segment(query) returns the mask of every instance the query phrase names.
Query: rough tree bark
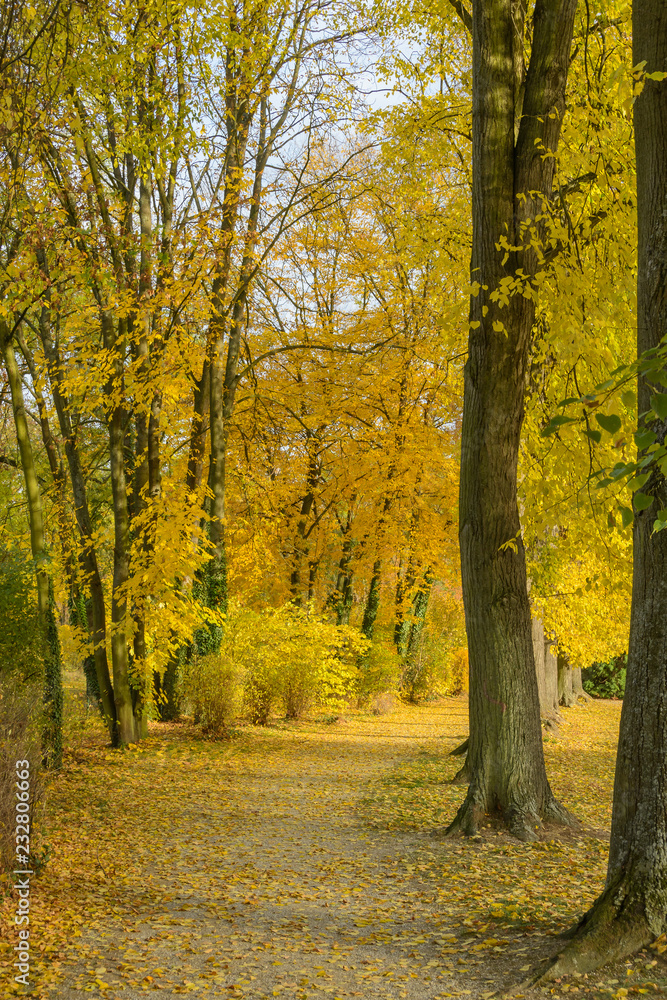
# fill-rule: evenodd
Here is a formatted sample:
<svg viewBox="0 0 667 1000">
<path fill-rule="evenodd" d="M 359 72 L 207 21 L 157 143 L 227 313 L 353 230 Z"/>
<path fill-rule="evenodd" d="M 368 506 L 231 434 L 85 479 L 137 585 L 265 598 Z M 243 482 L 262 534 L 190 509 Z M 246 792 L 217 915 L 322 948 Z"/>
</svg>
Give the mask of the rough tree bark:
<svg viewBox="0 0 667 1000">
<path fill-rule="evenodd" d="M 538 981 L 547 981 L 574 972 L 588 972 L 608 962 L 625 958 L 667 931 L 667 685 L 667 531 L 652 532 L 657 509 L 667 507 L 667 480 L 656 468 L 642 491 L 656 497 L 649 510 L 635 511 L 632 606 L 625 695 L 622 709 L 615 779 L 609 860 L 605 890 L 579 924 L 570 942 Z M 647 81 L 634 106 L 635 139 L 637 166 L 638 254 L 638 354 L 657 346 L 667 334 L 667 81 Z M 662 0 L 633 0 L 633 66 L 645 64 L 646 72 L 667 71 L 667 9 Z M 649 411 L 652 395 L 665 389 L 641 377 L 638 386 L 638 413 Z M 652 426 L 661 443 L 667 436 L 667 421 L 655 419 Z"/>
<path fill-rule="evenodd" d="M 468 360 L 465 369 L 460 494 L 460 538 L 463 594 L 470 661 L 470 740 L 466 767 L 471 779 L 467 795 L 448 832 L 474 834 L 484 814 L 499 813 L 517 838 L 532 839 L 541 820 L 572 821 L 551 793 L 545 770 L 523 546 L 516 492 L 517 466 L 531 334 L 535 311 L 533 277 L 540 265 L 536 251 L 530 246 L 542 200 L 550 198 L 554 166 L 553 156 L 544 157 L 544 148 L 556 152 L 560 131 L 576 0 L 537 0 L 532 24 L 532 48 L 528 72 L 524 72 L 525 4 L 512 0 L 474 0 L 472 17 L 473 51 L 473 237 Z"/>
<path fill-rule="evenodd" d="M 570 707 L 577 703 L 577 697 L 574 692 L 573 683 L 573 671 L 570 663 L 566 656 L 559 655 L 557 663 L 558 673 L 558 698 L 559 704 L 566 707 Z"/>
<path fill-rule="evenodd" d="M 540 712 L 543 719 L 553 719 L 559 715 L 558 707 L 557 676 L 555 658 L 551 652 L 551 643 L 545 639 L 543 621 L 535 617 L 532 621 L 532 638 L 538 688 Z"/>
</svg>

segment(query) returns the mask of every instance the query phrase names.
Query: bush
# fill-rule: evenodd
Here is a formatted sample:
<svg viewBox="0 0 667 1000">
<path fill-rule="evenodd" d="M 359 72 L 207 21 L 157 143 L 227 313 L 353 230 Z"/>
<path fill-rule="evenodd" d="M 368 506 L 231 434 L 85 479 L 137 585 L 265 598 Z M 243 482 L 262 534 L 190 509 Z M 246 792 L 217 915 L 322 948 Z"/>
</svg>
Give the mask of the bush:
<svg viewBox="0 0 667 1000">
<path fill-rule="evenodd" d="M 38 613 L 33 563 L 21 553 L 13 550 L 5 550 L 0 553 L 0 669 L 5 677 L 10 672 L 20 685 L 42 680 L 44 668 L 42 642 Z"/>
<path fill-rule="evenodd" d="M 451 689 L 450 693 L 454 695 L 462 693 L 467 693 L 469 689 L 469 673 L 468 650 L 466 646 L 455 649 L 452 653 L 450 661 L 451 667 Z"/>
<path fill-rule="evenodd" d="M 298 718 L 313 705 L 336 709 L 344 706 L 358 693 L 359 681 L 357 658 L 367 650 L 367 642 L 359 631 L 349 626 L 336 626 L 314 614 L 309 608 L 299 608 L 292 605 L 258 612 L 232 604 L 224 627 L 219 654 L 195 655 L 184 673 L 184 688 L 195 714 L 195 719 L 211 732 L 223 733 L 235 716 L 244 708 L 253 724 L 265 725 L 276 706 L 280 706 L 288 718 Z"/>
<path fill-rule="evenodd" d="M 359 679 L 357 660 L 368 648 L 367 642 L 358 630 L 348 625 L 337 626 L 314 614 L 310 609 L 288 605 L 280 609 L 270 609 L 260 613 L 243 612 L 243 628 L 236 628 L 233 656 L 245 666 L 245 704 L 252 720 L 259 724 L 265 724 L 274 705 L 279 702 L 288 718 L 299 718 L 313 705 L 335 709 L 345 706 L 358 691 Z"/>
<path fill-rule="evenodd" d="M 416 650 L 411 661 L 406 662 L 401 681 L 401 690 L 406 700 L 412 703 L 430 699 L 455 695 L 468 690 L 468 654 L 467 647 L 456 647 L 452 649 L 442 637 L 437 635 L 430 629 L 425 629 L 422 633 Z"/>
<path fill-rule="evenodd" d="M 396 692 L 399 688 L 401 675 L 401 659 L 391 642 L 378 639 L 372 645 L 364 656 L 360 658 L 359 668 L 358 695 L 361 704 L 367 704 L 370 699 L 377 695 Z"/>
<path fill-rule="evenodd" d="M 42 706 L 41 692 L 35 686 L 16 684 L 16 678 L 5 678 L 0 681 L 0 871 L 6 880 L 15 866 L 16 836 L 16 761 L 29 760 L 30 784 L 29 814 L 31 863 L 39 869 L 43 864 L 45 859 L 36 853 L 37 844 L 35 826 L 37 807 L 43 792 L 41 764 L 42 752 L 41 744 Z"/>
<path fill-rule="evenodd" d="M 203 731 L 215 736 L 224 735 L 241 708 L 241 689 L 237 670 L 227 655 L 223 652 L 218 654 L 210 653 L 202 656 L 195 654 L 187 672 L 188 691 L 191 698 L 195 721 L 201 724 Z"/>
<path fill-rule="evenodd" d="M 594 697 L 606 699 L 623 699 L 625 690 L 627 654 L 623 654 L 604 663 L 594 663 L 587 668 L 582 668 L 582 684 L 585 692 Z"/>
</svg>

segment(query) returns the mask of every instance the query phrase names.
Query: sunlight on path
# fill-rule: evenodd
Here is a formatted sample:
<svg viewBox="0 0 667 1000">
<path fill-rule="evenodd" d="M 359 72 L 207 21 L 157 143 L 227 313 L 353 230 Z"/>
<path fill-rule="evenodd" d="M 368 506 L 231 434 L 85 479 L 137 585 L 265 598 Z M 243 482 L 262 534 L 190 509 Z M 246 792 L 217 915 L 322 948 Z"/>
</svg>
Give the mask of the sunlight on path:
<svg viewBox="0 0 667 1000">
<path fill-rule="evenodd" d="M 197 997 L 308 998 L 321 996 L 427 1000 L 450 996 L 483 998 L 521 978 L 521 969 L 554 946 L 546 935 L 572 920 L 593 899 L 603 882 L 606 847 L 599 838 L 583 835 L 568 842 L 520 844 L 490 830 L 475 842 L 445 841 L 437 833 L 452 815 L 465 790 L 447 784 L 458 764 L 445 755 L 467 735 L 467 704 L 460 698 L 433 706 L 403 709 L 382 717 L 354 716 L 331 723 L 280 724 L 266 729 L 247 728 L 227 744 L 196 740 L 193 729 L 154 726 L 141 751 L 121 753 L 88 746 L 71 762 L 53 793 L 54 806 L 65 809 L 69 832 L 52 837 L 58 854 L 43 879 L 43 896 L 80 910 L 81 934 L 62 950 L 62 964 L 45 961 L 40 996 L 69 1000 L 86 994 L 109 998 L 166 997 L 189 993 Z M 592 825 L 606 824 L 620 705 L 601 703 L 567 713 L 563 737 L 547 741 L 546 750 L 556 791 Z"/>
</svg>

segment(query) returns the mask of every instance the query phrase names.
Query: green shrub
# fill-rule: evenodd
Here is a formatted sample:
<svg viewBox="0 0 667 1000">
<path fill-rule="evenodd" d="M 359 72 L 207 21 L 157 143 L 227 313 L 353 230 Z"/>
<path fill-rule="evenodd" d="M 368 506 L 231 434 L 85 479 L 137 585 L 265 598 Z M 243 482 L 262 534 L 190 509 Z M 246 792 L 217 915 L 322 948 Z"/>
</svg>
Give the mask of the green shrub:
<svg viewBox="0 0 667 1000">
<path fill-rule="evenodd" d="M 26 684 L 41 681 L 44 667 L 42 641 L 38 615 L 33 562 L 18 551 L 5 550 L 0 553 L 0 674 L 5 677 L 11 674 L 17 684 Z"/>
<path fill-rule="evenodd" d="M 585 691 L 591 696 L 606 699 L 620 699 L 624 698 L 626 676 L 627 654 L 623 654 L 604 663 L 594 663 L 590 666 L 582 669 L 582 684 Z"/>
</svg>

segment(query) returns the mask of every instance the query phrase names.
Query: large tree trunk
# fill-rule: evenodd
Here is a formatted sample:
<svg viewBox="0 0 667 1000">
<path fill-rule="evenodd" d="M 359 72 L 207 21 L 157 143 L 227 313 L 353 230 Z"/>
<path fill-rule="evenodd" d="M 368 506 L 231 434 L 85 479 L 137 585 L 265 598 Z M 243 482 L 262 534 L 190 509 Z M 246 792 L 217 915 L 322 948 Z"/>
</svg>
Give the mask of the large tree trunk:
<svg viewBox="0 0 667 1000">
<path fill-rule="evenodd" d="M 542 199 L 551 196 L 553 157 L 543 157 L 543 148 L 556 151 L 562 115 L 576 0 L 537 0 L 534 16 L 531 59 L 523 87 L 524 6 L 511 0 L 473 0 L 473 243 L 471 273 L 475 291 L 471 297 L 468 360 L 465 367 L 460 494 L 460 538 L 463 593 L 470 660 L 470 742 L 466 767 L 471 777 L 467 796 L 450 828 L 450 832 L 474 833 L 484 813 L 500 813 L 513 833 L 523 839 L 532 839 L 542 818 L 567 821 L 568 817 L 552 796 L 545 770 L 523 546 L 516 493 L 518 457 L 534 310 L 532 277 L 538 269 L 537 255 L 529 244 Z"/>
<path fill-rule="evenodd" d="M 657 510 L 667 508 L 667 480 L 656 468 L 642 491 L 656 498 L 649 510 L 635 511 L 632 606 L 625 695 L 622 710 L 615 780 L 609 860 L 605 890 L 580 923 L 576 935 L 542 978 L 545 982 L 572 972 L 588 972 L 610 961 L 623 959 L 667 931 L 667 709 L 667 530 L 652 532 Z M 658 345 L 667 332 L 667 83 L 647 80 L 633 107 L 637 164 L 638 250 L 638 355 Z M 662 0 L 633 0 L 633 65 L 644 65 L 647 73 L 667 70 L 667 9 Z M 638 413 L 649 411 L 652 395 L 665 389 L 641 377 L 638 386 Z M 667 421 L 655 419 L 652 426 L 662 444 L 666 439 Z"/>
</svg>

